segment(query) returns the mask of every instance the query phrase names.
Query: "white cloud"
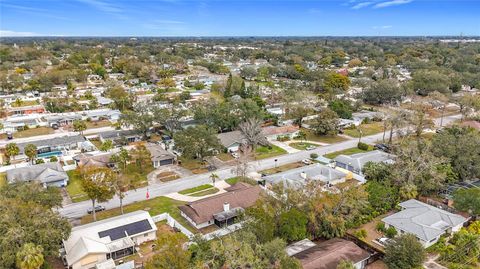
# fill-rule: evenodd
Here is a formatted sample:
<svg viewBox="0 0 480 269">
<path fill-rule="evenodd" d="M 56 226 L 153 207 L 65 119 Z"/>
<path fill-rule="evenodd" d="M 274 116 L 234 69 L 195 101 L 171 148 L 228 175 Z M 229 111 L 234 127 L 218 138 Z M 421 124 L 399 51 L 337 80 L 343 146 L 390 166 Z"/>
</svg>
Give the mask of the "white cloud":
<svg viewBox="0 0 480 269">
<path fill-rule="evenodd" d="M 78 1 L 87 4 L 96 9 L 107 13 L 111 13 L 113 14 L 122 12 L 122 9 L 113 5 L 112 4 L 105 1 L 97 0 L 76 0 Z"/>
<path fill-rule="evenodd" d="M 389 25 L 385 25 L 383 26 L 373 26 L 373 29 L 389 29 L 393 27 L 394 26 Z"/>
<path fill-rule="evenodd" d="M 183 21 L 169 20 L 154 20 L 155 23 L 164 24 L 184 24 L 184 22 Z"/>
<path fill-rule="evenodd" d="M 392 1 L 382 2 L 375 5 L 374 4 L 374 8 L 383 8 L 393 6 L 407 4 L 413 1 L 414 0 L 390 0 Z"/>
<path fill-rule="evenodd" d="M 31 32 L 20 32 L 8 30 L 0 30 L 0 37 L 22 37 L 35 36 L 39 36 L 42 35 L 37 33 Z"/>
<path fill-rule="evenodd" d="M 352 9 L 360 9 L 371 5 L 375 3 L 373 2 L 362 2 L 357 4 L 353 6 L 352 5 Z"/>
</svg>

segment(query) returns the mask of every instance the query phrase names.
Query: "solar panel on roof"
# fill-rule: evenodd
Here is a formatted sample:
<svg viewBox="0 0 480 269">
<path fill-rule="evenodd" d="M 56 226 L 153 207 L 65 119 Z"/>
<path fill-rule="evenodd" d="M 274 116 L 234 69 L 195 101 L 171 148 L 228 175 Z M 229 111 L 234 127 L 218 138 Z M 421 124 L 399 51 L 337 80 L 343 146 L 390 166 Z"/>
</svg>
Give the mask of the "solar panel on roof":
<svg viewBox="0 0 480 269">
<path fill-rule="evenodd" d="M 98 233 L 100 238 L 104 237 L 109 236 L 112 241 L 122 238 L 126 237 L 127 235 L 131 236 L 139 233 L 147 231 L 151 229 L 151 226 L 148 220 L 145 219 L 140 221 L 121 226 L 114 228 L 108 230 L 102 231 Z"/>
</svg>

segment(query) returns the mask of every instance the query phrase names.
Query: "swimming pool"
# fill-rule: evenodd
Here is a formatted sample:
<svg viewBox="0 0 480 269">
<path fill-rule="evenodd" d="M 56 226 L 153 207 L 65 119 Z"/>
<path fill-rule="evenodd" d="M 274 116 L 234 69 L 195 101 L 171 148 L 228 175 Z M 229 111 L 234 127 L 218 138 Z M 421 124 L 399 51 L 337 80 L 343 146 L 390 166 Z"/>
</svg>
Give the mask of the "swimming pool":
<svg viewBox="0 0 480 269">
<path fill-rule="evenodd" d="M 49 152 L 38 154 L 38 158 L 46 158 L 54 156 L 58 156 L 62 155 L 62 152 L 60 151 L 53 151 Z"/>
</svg>

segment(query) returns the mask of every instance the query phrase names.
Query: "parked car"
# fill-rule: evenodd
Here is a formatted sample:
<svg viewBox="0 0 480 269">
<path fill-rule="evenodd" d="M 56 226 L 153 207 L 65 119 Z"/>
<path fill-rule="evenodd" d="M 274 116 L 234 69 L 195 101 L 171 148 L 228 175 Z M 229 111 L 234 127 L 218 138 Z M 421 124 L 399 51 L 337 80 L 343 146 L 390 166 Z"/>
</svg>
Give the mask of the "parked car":
<svg viewBox="0 0 480 269">
<path fill-rule="evenodd" d="M 98 205 L 94 207 L 95 211 L 96 212 L 104 211 L 106 208 L 104 206 Z M 92 214 L 93 212 L 93 208 L 89 208 L 87 211 L 88 214 Z"/>
<path fill-rule="evenodd" d="M 309 151 L 312 150 L 316 149 L 316 146 L 310 145 L 311 146 L 307 146 L 306 149 L 307 150 Z"/>
<path fill-rule="evenodd" d="M 306 165 L 314 164 L 313 163 L 313 161 L 309 159 L 306 159 L 302 160 L 302 163 Z"/>
<path fill-rule="evenodd" d="M 377 240 L 381 245 L 386 246 L 389 244 L 393 243 L 394 241 L 395 240 L 385 237 L 381 237 L 383 238 L 378 238 Z"/>
<path fill-rule="evenodd" d="M 9 140 L 13 139 L 13 133 L 11 132 L 6 132 L 7 138 Z"/>
<path fill-rule="evenodd" d="M 391 150 L 390 146 L 389 146 L 386 144 L 375 144 L 374 147 L 374 149 L 380 150 L 386 152 L 390 152 Z"/>
</svg>

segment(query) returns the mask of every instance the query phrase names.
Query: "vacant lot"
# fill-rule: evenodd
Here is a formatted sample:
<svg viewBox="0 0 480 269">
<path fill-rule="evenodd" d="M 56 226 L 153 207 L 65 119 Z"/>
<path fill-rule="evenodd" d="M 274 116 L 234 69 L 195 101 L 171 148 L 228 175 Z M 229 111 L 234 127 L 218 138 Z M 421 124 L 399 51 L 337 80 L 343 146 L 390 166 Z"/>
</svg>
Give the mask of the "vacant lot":
<svg viewBox="0 0 480 269">
<path fill-rule="evenodd" d="M 373 150 L 373 146 L 369 146 L 369 149 L 365 151 L 366 150 L 362 150 L 356 147 L 343 150 L 326 154 L 324 156 L 327 158 L 332 159 L 338 156 L 339 155 L 351 155 L 353 154 L 367 152 Z"/>
<path fill-rule="evenodd" d="M 67 186 L 66 189 L 70 197 L 74 203 L 84 201 L 89 199 L 85 192 L 83 190 L 81 184 L 81 178 L 79 173 L 78 170 L 70 170 L 72 171 L 67 171 L 67 173 L 69 177 L 69 181 Z"/>
<path fill-rule="evenodd" d="M 328 143 L 329 144 L 341 142 L 347 140 L 347 139 L 337 135 L 333 136 L 323 135 L 319 135 L 315 134 L 312 130 L 306 129 L 301 129 L 307 134 L 306 139 L 306 140 L 324 143 Z"/>
<path fill-rule="evenodd" d="M 383 132 L 383 123 L 381 122 L 375 122 L 373 123 L 363 124 L 353 129 L 346 129 L 344 130 L 344 134 L 352 137 L 360 137 L 360 133 L 358 129 L 362 130 L 362 136 L 367 136 Z"/>
<path fill-rule="evenodd" d="M 20 131 L 13 133 L 13 137 L 16 138 L 23 138 L 36 136 L 41 135 L 45 135 L 54 133 L 54 131 L 52 128 L 48 127 L 39 127 L 37 128 L 33 128 L 25 130 Z M 6 134 L 1 134 L 0 137 L 0 139 L 5 139 L 7 138 Z"/>
<path fill-rule="evenodd" d="M 294 142 L 296 143 L 291 143 L 288 145 L 296 149 L 301 150 L 306 150 L 306 148 L 311 146 L 313 147 L 317 147 L 321 146 L 319 144 L 315 144 L 306 142 Z"/>
<path fill-rule="evenodd" d="M 286 171 L 296 168 L 304 166 L 305 165 L 300 162 L 294 162 L 296 163 L 291 163 L 284 165 L 280 166 L 276 168 L 267 169 L 259 172 L 259 173 L 269 175 Z"/>
</svg>

